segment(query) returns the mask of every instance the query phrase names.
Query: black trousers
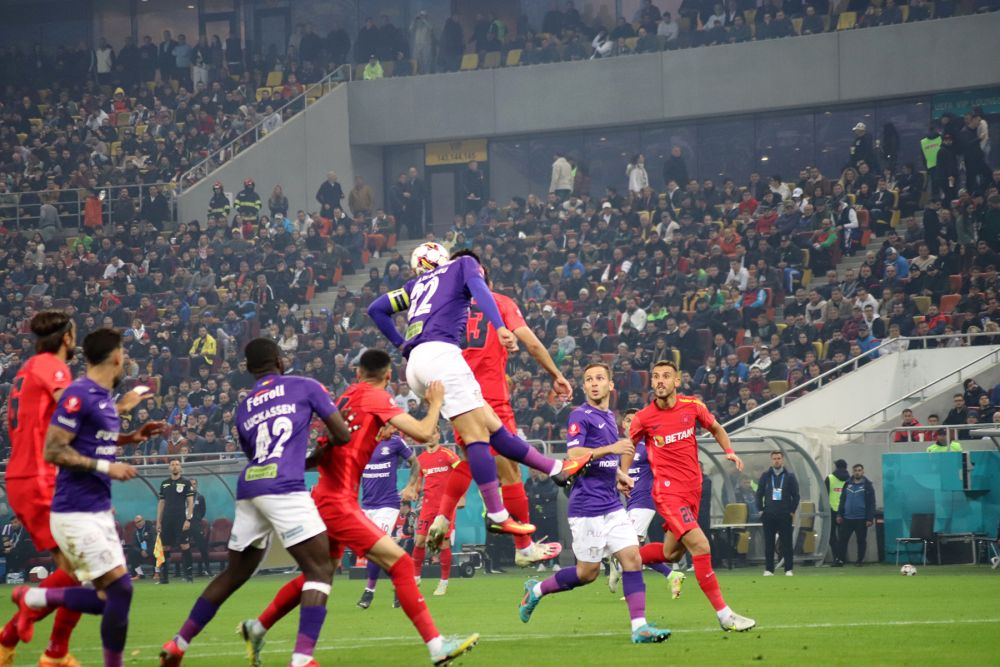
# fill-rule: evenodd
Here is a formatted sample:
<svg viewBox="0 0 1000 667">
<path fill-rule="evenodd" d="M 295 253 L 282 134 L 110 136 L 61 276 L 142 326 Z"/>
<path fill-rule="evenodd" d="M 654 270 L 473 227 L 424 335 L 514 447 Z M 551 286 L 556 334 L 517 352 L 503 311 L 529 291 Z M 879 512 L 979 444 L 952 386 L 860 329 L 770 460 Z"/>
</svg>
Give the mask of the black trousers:
<svg viewBox="0 0 1000 667">
<path fill-rule="evenodd" d="M 865 519 L 845 519 L 839 527 L 840 545 L 840 560 L 847 562 L 847 548 L 852 534 L 856 535 L 857 553 L 856 563 L 863 562 L 866 551 L 868 528 Z"/>
<path fill-rule="evenodd" d="M 784 559 L 784 569 L 789 572 L 794 567 L 792 537 L 793 531 L 791 515 L 787 513 L 777 514 L 770 514 L 764 513 L 762 517 L 765 558 L 765 569 L 770 572 L 774 572 L 775 538 L 781 539 L 781 554 Z"/>
<path fill-rule="evenodd" d="M 831 509 L 830 516 L 830 529 L 828 545 L 829 545 L 831 555 L 835 561 L 837 560 L 841 560 L 839 535 L 841 526 L 836 521 L 837 516 L 835 511 Z"/>
</svg>

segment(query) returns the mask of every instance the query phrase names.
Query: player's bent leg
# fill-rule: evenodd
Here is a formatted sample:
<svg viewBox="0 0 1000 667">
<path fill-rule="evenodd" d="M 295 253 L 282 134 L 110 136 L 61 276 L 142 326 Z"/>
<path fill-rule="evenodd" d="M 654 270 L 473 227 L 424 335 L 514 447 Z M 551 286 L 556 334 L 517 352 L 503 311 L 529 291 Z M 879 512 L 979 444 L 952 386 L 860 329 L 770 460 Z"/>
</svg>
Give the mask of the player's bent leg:
<svg viewBox="0 0 1000 667">
<path fill-rule="evenodd" d="M 438 513 L 428 530 L 428 542 L 435 551 L 441 541 L 452 531 L 448 517 L 454 515 L 460 502 L 465 496 L 472 482 L 472 476 L 467 460 L 462 460 L 453 465 L 452 469 L 448 476 L 443 493 L 438 505 Z"/>
<path fill-rule="evenodd" d="M 730 609 L 723 598 L 718 580 L 712 567 L 710 545 L 708 538 L 700 528 L 695 528 L 685 533 L 681 540 L 691 554 L 695 570 L 695 576 L 703 592 L 715 610 L 722 630 L 743 632 L 749 630 L 755 626 L 754 620 L 737 614 Z"/>
<path fill-rule="evenodd" d="M 600 573 L 601 563 L 578 561 L 574 568 L 563 568 L 550 577 L 540 582 L 530 578 L 525 585 L 525 592 L 519 606 L 519 615 L 523 623 L 528 623 L 541 598 L 547 595 L 568 591 L 588 584 L 594 581 Z"/>
<path fill-rule="evenodd" d="M 498 454 L 536 469 L 551 476 L 556 485 L 565 486 L 571 477 L 580 472 L 590 459 L 589 454 L 562 460 L 553 459 L 544 455 L 504 426 L 493 410 L 489 408 L 484 417 L 489 433 L 489 443 Z"/>
<path fill-rule="evenodd" d="M 325 531 L 299 543 L 288 547 L 289 552 L 302 570 L 305 580 L 300 601 L 300 622 L 291 662 L 292 667 L 305 667 L 313 662 L 313 653 L 327 613 L 326 604 L 330 592 L 333 573 L 333 566 L 329 556 L 329 542 Z"/>
<path fill-rule="evenodd" d="M 648 623 L 645 613 L 646 609 L 646 590 L 642 575 L 642 559 L 637 546 L 629 546 L 617 551 L 614 555 L 621 564 L 622 570 L 622 586 L 630 617 L 631 631 L 631 638 L 633 643 L 659 643 L 669 638 L 671 633 L 668 629 L 661 629 L 652 624 Z"/>
<path fill-rule="evenodd" d="M 450 540 L 446 540 L 441 544 L 440 557 L 440 563 L 441 573 L 439 582 L 433 594 L 435 596 L 446 596 L 452 563 L 452 546 Z"/>
</svg>

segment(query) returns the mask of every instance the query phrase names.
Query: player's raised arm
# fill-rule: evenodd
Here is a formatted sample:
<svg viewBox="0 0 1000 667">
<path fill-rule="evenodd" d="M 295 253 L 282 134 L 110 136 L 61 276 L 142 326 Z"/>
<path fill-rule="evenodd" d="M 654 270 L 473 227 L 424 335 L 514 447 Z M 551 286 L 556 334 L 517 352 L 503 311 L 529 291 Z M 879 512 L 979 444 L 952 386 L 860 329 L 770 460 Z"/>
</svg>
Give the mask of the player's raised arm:
<svg viewBox="0 0 1000 667">
<path fill-rule="evenodd" d="M 428 411 L 424 418 L 418 421 L 407 413 L 397 414 L 389 420 L 390 424 L 412 438 L 420 442 L 426 442 L 432 439 L 437 428 L 441 408 L 444 396 L 444 385 L 439 381 L 434 381 L 429 384 L 425 392 L 424 398 L 428 406 Z"/>
<path fill-rule="evenodd" d="M 406 309 L 409 304 L 409 296 L 404 288 L 381 295 L 368 306 L 367 313 L 385 337 L 398 349 L 405 341 L 396 328 L 393 318 L 394 314 Z"/>
<path fill-rule="evenodd" d="M 469 258 L 462 258 L 465 281 L 470 293 L 475 300 L 477 305 L 494 327 L 501 343 L 510 350 L 516 349 L 517 338 L 505 325 L 493 295 L 479 270 L 479 266 L 475 259 Z M 476 270 L 464 270 L 467 265 L 474 265 Z"/>
<path fill-rule="evenodd" d="M 525 348 L 536 361 L 553 379 L 553 388 L 557 395 L 565 399 L 572 395 L 572 387 L 557 366 L 546 348 L 531 328 L 526 325 L 516 327 L 513 331 L 518 340 L 524 344 Z"/>
</svg>

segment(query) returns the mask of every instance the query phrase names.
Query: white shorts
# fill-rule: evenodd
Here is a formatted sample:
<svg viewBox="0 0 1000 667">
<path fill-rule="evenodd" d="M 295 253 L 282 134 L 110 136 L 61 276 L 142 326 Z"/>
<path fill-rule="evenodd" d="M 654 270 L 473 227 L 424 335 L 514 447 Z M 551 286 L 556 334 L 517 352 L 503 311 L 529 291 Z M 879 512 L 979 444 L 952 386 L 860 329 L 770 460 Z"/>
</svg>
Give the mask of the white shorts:
<svg viewBox="0 0 1000 667">
<path fill-rule="evenodd" d="M 63 555 L 66 556 L 73 568 L 73 573 L 80 582 L 91 582 L 119 567 L 125 567 L 126 563 L 113 512 L 109 510 L 102 512 L 71 512 L 63 513 L 51 512 L 50 517 L 50 526 L 53 537 Z"/>
<path fill-rule="evenodd" d="M 632 546 L 638 547 L 639 543 L 635 530 L 623 508 L 604 515 L 593 517 L 572 517 L 568 519 L 573 538 L 572 549 L 577 560 L 592 563 L 598 563 L 605 557 L 610 556 L 627 547 Z"/>
<path fill-rule="evenodd" d="M 406 377 L 409 385 L 417 395 L 423 398 L 427 386 L 434 381 L 440 381 L 444 383 L 445 393 L 441 414 L 446 420 L 485 406 L 480 386 L 462 354 L 461 348 L 449 343 L 437 341 L 418 344 L 411 352 L 406 367 Z"/>
<path fill-rule="evenodd" d="M 370 521 L 377 527 L 388 535 L 391 535 L 395 527 L 400 511 L 398 508 L 386 507 L 388 508 L 364 509 L 363 511 Z"/>
<path fill-rule="evenodd" d="M 653 509 L 645 508 L 634 508 L 627 511 L 628 517 L 633 526 L 637 536 L 640 540 L 645 539 L 648 533 L 648 529 L 657 512 Z"/>
<path fill-rule="evenodd" d="M 269 546 L 272 530 L 277 533 L 282 545 L 286 548 L 291 547 L 315 536 L 326 532 L 326 527 L 309 493 L 303 491 L 286 494 L 263 495 L 247 499 L 237 500 L 234 520 L 228 545 L 229 550 L 241 552 L 248 548 L 265 549 Z"/>
</svg>

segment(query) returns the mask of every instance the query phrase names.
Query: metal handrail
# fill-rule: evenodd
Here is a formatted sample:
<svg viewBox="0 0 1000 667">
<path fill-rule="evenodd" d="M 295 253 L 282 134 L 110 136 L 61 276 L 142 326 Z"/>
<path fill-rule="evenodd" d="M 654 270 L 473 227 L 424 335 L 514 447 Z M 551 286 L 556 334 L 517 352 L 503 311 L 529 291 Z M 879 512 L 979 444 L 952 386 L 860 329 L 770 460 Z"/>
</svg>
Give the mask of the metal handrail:
<svg viewBox="0 0 1000 667">
<path fill-rule="evenodd" d="M 728 430 L 735 425 L 742 427 L 748 426 L 750 422 L 750 416 L 761 412 L 764 408 L 774 405 L 781 408 L 787 403 L 786 399 L 794 394 L 798 394 L 811 385 L 822 386 L 824 379 L 833 374 L 849 366 L 855 366 L 852 370 L 856 370 L 861 359 L 870 356 L 883 348 L 900 340 L 943 340 L 968 339 L 981 336 L 997 336 L 998 334 L 991 332 L 980 332 L 978 333 L 962 333 L 915 337 L 900 337 L 896 339 L 883 339 L 879 345 L 813 378 L 754 408 L 724 423 L 723 427 Z"/>
<path fill-rule="evenodd" d="M 853 434 L 852 428 L 880 414 L 882 421 L 886 421 L 888 417 L 888 410 L 918 394 L 921 399 L 925 398 L 924 392 L 932 386 L 942 382 L 953 382 L 952 375 L 958 374 L 958 382 L 962 381 L 962 373 L 971 366 L 978 363 L 991 356 L 997 357 L 1000 353 L 1000 348 L 995 348 L 979 356 L 944 376 L 930 382 L 891 402 L 838 431 L 838 434 Z M 972 333 L 962 335 L 979 336 L 984 334 L 995 335 L 989 332 Z M 867 432 L 873 432 L 869 429 L 863 429 Z"/>
<path fill-rule="evenodd" d="M 206 157 L 183 173 L 179 179 L 179 187 L 182 193 L 189 189 L 231 160 L 246 148 L 257 143 L 267 132 L 262 127 L 269 121 L 269 117 L 265 117 L 223 146 L 214 150 Z M 286 122 L 306 109 L 311 104 L 308 100 L 313 99 L 317 101 L 342 83 L 352 81 L 353 69 L 350 64 L 343 64 L 317 82 L 305 86 L 304 91 L 297 96 L 290 99 L 274 111 L 279 114 L 301 102 L 301 108 L 286 118 L 282 114 L 282 123 Z"/>
<path fill-rule="evenodd" d="M 38 223 L 41 205 L 52 203 L 58 208 L 62 207 L 68 209 L 60 218 L 60 229 L 65 230 L 74 230 L 73 226 L 63 224 L 62 219 L 67 216 L 76 220 L 75 232 L 79 232 L 83 228 L 86 201 L 95 188 L 68 188 L 57 190 L 19 191 L 0 193 L 0 222 L 7 223 L 13 222 L 17 231 L 39 231 Z M 151 187 L 158 187 L 168 198 L 170 205 L 171 222 L 176 222 L 176 183 L 168 182 L 122 184 L 98 188 L 97 192 L 104 190 L 106 195 L 102 202 L 102 224 L 111 225 L 115 206 L 118 202 L 117 193 L 123 189 L 144 192 Z M 76 201 L 59 201 L 58 197 L 67 192 L 76 193 Z M 38 203 L 22 204 L 22 198 L 27 195 L 33 195 L 38 198 Z"/>
</svg>

